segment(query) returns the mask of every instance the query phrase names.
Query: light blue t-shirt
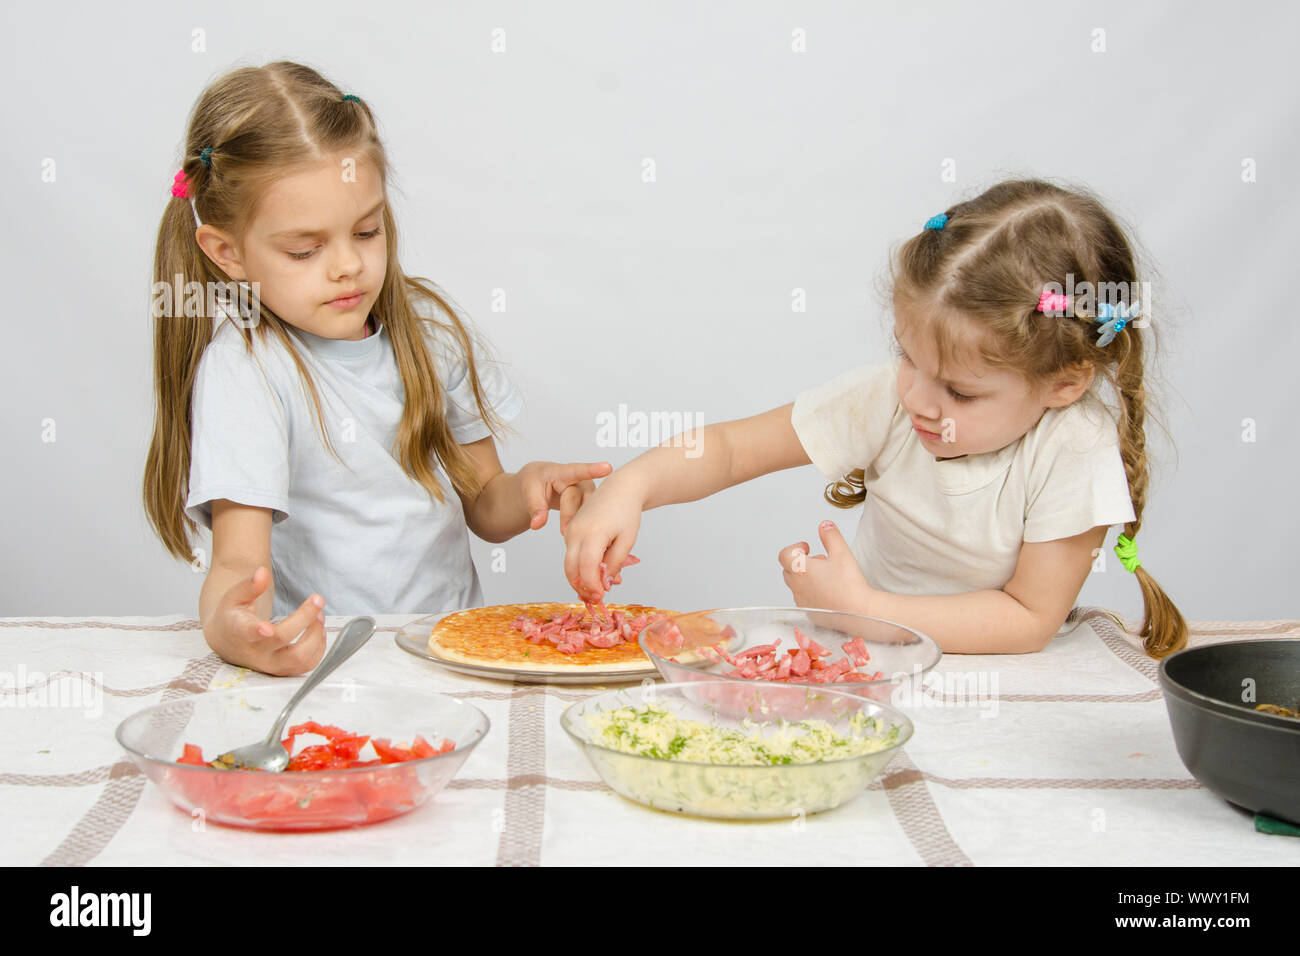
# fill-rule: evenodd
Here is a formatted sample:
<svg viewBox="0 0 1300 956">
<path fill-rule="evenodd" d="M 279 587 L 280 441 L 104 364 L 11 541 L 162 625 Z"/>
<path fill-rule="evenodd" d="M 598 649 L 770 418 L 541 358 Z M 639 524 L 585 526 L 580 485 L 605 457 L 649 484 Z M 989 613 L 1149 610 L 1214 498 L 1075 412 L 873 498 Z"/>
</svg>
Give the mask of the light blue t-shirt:
<svg viewBox="0 0 1300 956">
<path fill-rule="evenodd" d="M 295 610 L 314 592 L 324 596 L 326 614 L 435 613 L 483 605 L 483 595 L 472 559 L 462 505 L 443 467 L 433 460 L 446 500 L 441 504 L 405 473 L 391 451 L 403 409 L 404 389 L 385 327 L 359 341 L 327 339 L 292 328 L 305 347 L 298 349 L 319 393 L 325 426 L 343 467 L 324 445 L 311 401 L 291 356 L 273 336 L 262 345 L 254 329 L 252 356 L 247 351 L 239 328 L 223 319 L 200 361 L 193 393 L 191 468 L 186 514 L 210 530 L 212 499 L 222 499 L 272 509 L 271 557 L 275 588 L 273 614 L 276 620 Z M 489 437 L 490 431 L 479 416 L 461 349 L 448 332 L 426 325 L 431 352 L 445 396 L 447 422 L 461 445 Z M 522 397 L 469 320 L 457 309 L 475 342 L 475 363 L 488 401 L 501 420 L 513 419 L 522 408 Z M 417 310 L 428 316 L 430 307 L 419 301 Z"/>
</svg>

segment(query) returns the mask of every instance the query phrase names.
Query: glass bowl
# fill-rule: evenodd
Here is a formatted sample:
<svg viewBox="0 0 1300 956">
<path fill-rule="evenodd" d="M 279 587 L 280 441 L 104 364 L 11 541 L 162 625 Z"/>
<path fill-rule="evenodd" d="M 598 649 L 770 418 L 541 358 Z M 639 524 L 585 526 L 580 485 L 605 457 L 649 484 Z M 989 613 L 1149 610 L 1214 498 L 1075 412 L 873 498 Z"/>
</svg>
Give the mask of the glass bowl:
<svg viewBox="0 0 1300 956">
<path fill-rule="evenodd" d="M 942 658 L 942 651 L 934 640 L 910 628 L 887 621 L 853 613 L 789 607 L 752 607 L 707 610 L 680 615 L 651 624 L 639 634 L 639 644 L 667 682 L 731 680 L 751 684 L 770 681 L 728 675 L 735 667 L 724 660 L 714 662 L 704 654 L 704 648 L 720 644 L 731 655 L 765 644 L 776 644 L 779 656 L 798 647 L 794 633 L 795 627 L 832 653 L 820 659 L 830 665 L 846 656 L 842 644 L 860 637 L 868 650 L 868 663 L 851 668 L 865 674 L 883 673 L 877 680 L 821 683 L 791 679 L 786 685 L 826 688 L 887 703 L 901 679 L 920 681 Z"/>
<path fill-rule="evenodd" d="M 140 769 L 181 809 L 215 823 L 265 830 L 316 830 L 349 827 L 378 822 L 408 812 L 423 804 L 451 779 L 489 730 L 489 720 L 479 709 L 454 697 L 422 690 L 367 685 L 353 682 L 323 684 L 310 693 L 291 714 L 286 728 L 311 720 L 407 746 L 418 733 L 436 748 L 444 737 L 455 742 L 454 750 L 424 758 L 363 768 L 278 772 L 225 770 L 176 762 L 186 742 L 200 746 L 206 759 L 265 737 L 274 719 L 301 683 L 293 681 L 275 685 L 204 693 L 148 707 L 125 719 L 116 730 L 116 739 Z"/>
<path fill-rule="evenodd" d="M 726 819 L 796 818 L 837 807 L 868 787 L 913 734 L 913 724 L 901 712 L 872 700 L 826 688 L 750 681 L 693 681 L 679 684 L 644 683 L 640 688 L 615 690 L 577 702 L 563 712 L 560 725 L 580 745 L 603 781 L 620 795 L 659 810 Z M 872 752 L 808 762 L 734 764 L 719 762 L 721 745 L 704 756 L 710 760 L 669 758 L 657 742 L 658 756 L 625 752 L 610 745 L 588 718 L 631 707 L 640 714 L 650 707 L 665 709 L 675 719 L 698 721 L 713 730 L 740 734 L 777 746 L 779 737 L 802 738 L 818 732 L 807 722 L 824 720 L 839 736 L 871 740 Z M 678 754 L 684 732 L 662 746 Z M 635 717 L 627 721 L 634 735 L 639 726 Z"/>
</svg>

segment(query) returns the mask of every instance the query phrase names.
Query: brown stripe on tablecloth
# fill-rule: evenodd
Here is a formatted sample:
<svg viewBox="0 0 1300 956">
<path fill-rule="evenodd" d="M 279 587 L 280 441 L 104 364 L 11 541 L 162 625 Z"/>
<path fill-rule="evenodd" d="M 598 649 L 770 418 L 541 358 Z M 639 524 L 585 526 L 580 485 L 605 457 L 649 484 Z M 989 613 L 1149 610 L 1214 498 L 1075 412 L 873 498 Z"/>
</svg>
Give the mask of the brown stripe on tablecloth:
<svg viewBox="0 0 1300 956">
<path fill-rule="evenodd" d="M 885 774 L 873 782 L 868 789 L 883 789 L 903 831 L 927 866 L 972 866 L 972 862 L 957 844 L 948 830 L 926 784 L 926 775 L 917 768 L 908 756 L 905 749 L 900 749 Z"/>
<path fill-rule="evenodd" d="M 1092 703 L 1129 703 L 1146 702 L 1163 699 L 1160 689 L 1152 689 L 1138 693 L 1122 694 L 1013 694 L 999 693 L 995 695 L 963 695 L 935 692 L 931 687 L 923 687 L 922 691 L 926 699 L 945 704 L 963 705 L 973 701 L 977 704 L 989 698 L 1000 702 L 1040 702 L 1063 703 L 1085 702 Z"/>
<path fill-rule="evenodd" d="M 508 718 L 507 786 L 504 802 L 504 822 L 500 839 L 496 864 L 500 866 L 540 866 L 541 842 L 545 810 L 545 685 L 530 685 L 515 683 Z"/>
<path fill-rule="evenodd" d="M 1099 607 L 1076 608 L 1080 612 L 1077 619 L 1081 623 L 1090 623 L 1093 630 L 1107 647 L 1123 661 L 1154 684 L 1158 684 L 1158 672 L 1159 662 L 1149 657 L 1141 650 L 1135 647 L 1130 641 L 1135 635 L 1124 636 L 1129 632 L 1121 632 L 1113 613 Z"/>
<path fill-rule="evenodd" d="M 156 684 L 143 687 L 122 689 L 114 688 L 102 682 L 89 672 L 64 670 L 53 672 L 41 680 L 35 681 L 22 688 L 0 688 L 0 695 L 9 696 L 24 696 L 50 684 L 56 679 L 63 677 L 78 677 L 93 687 L 99 687 L 107 696 L 124 697 L 148 696 L 178 684 L 175 680 L 162 684 Z M 191 694 L 204 691 L 206 687 L 194 685 L 190 689 Z"/>
<path fill-rule="evenodd" d="M 104 765 L 88 770 L 67 774 L 32 774 L 0 773 L 0 785 L 52 787 L 70 787 L 100 784 L 108 780 L 114 768 L 122 766 L 120 761 L 118 764 Z M 137 769 L 132 765 L 132 769 Z"/>
<path fill-rule="evenodd" d="M 1139 646 L 1135 646 L 1132 642 L 1142 640 L 1135 633 L 1120 629 L 1113 624 L 1114 615 L 1100 608 L 1086 608 L 1080 619 L 1092 621 L 1094 630 L 1106 645 L 1122 660 L 1154 683 L 1158 684 L 1159 661 L 1148 656 Z M 1203 626 L 1199 629 L 1189 628 L 1189 634 L 1202 636 L 1222 634 L 1230 639 L 1247 639 L 1253 637 L 1263 637 L 1269 634 L 1286 635 L 1291 631 L 1300 627 L 1300 622 L 1287 622 L 1283 621 L 1242 628 L 1231 633 Z"/>
<path fill-rule="evenodd" d="M 65 866 L 84 865 L 97 856 L 123 825 L 137 805 L 144 786 L 144 776 L 132 762 L 124 760 L 110 767 L 108 780 L 95 803 L 83 816 L 63 840 L 40 864 L 44 866 Z M 224 662 L 213 652 L 188 660 L 180 675 L 168 684 L 159 702 L 168 702 L 206 689 Z"/>
<path fill-rule="evenodd" d="M 1131 703 L 1161 700 L 1163 695 L 1158 688 L 1139 693 L 1125 694 L 998 694 L 998 700 L 1006 702 L 1086 702 Z"/>
<path fill-rule="evenodd" d="M 870 784 L 867 789 L 879 790 L 897 787 L 909 782 L 924 781 L 956 789 L 1103 789 L 1180 790 L 1203 789 L 1203 785 L 1191 778 L 992 778 L 952 778 L 939 776 L 914 769 L 894 769 Z M 541 774 L 529 774 L 510 779 L 454 778 L 446 785 L 447 789 L 478 790 L 499 790 L 516 789 L 527 786 L 542 786 L 565 791 L 616 792 L 601 781 L 588 781 L 549 777 Z M 883 782 L 894 776 L 899 778 L 887 784 Z"/>
<path fill-rule="evenodd" d="M 1291 632 L 1300 632 L 1300 620 L 1249 621 L 1207 621 L 1188 622 L 1188 635 L 1199 635 L 1237 634 L 1246 635 L 1287 634 Z M 1075 607 L 1067 618 L 1067 623 L 1073 622 L 1084 616 L 1084 612 L 1102 612 L 1116 622 L 1120 629 L 1136 640 L 1140 640 L 1141 621 L 1128 622 L 1107 609 L 1096 607 Z"/>
<path fill-rule="evenodd" d="M 1262 637 L 1273 635 L 1300 637 L 1300 621 L 1290 620 L 1270 621 L 1210 621 L 1188 622 L 1188 636 L 1224 636 L 1237 638 Z M 1100 607 L 1073 608 L 1067 622 L 1091 619 L 1099 614 L 1116 623 L 1119 632 L 1140 644 L 1141 621 L 1125 622 L 1112 612 Z M 1129 647 L 1141 657 L 1147 657 L 1140 647 L 1135 647 L 1130 642 Z M 1159 662 L 1146 658 L 1153 661 L 1158 669 Z"/>
<path fill-rule="evenodd" d="M 1202 621 L 1187 625 L 1189 634 L 1196 635 L 1236 634 L 1250 635 L 1285 634 L 1294 631 L 1300 632 L 1300 621 L 1256 622 L 1224 622 Z"/>
<path fill-rule="evenodd" d="M 870 784 L 868 790 L 883 790 L 905 834 L 927 866 L 973 866 L 972 862 L 961 849 L 949 831 L 928 789 L 929 782 L 953 789 L 1112 789 L 1129 790 L 1184 790 L 1203 789 L 1200 783 L 1191 778 L 948 778 L 926 773 L 915 766 L 904 749 L 900 749 L 889 770 Z"/>
<path fill-rule="evenodd" d="M 515 790 L 527 786 L 549 787 L 557 790 L 574 791 L 614 791 L 601 781 L 582 781 L 548 777 L 542 774 L 527 774 L 507 779 L 469 778 L 454 778 L 446 785 L 448 789 L 485 790 Z"/>
<path fill-rule="evenodd" d="M 453 691 L 455 697 L 462 698 L 470 698 L 488 700 L 513 700 L 520 694 L 530 693 L 534 695 L 553 696 L 562 700 L 573 701 L 582 700 L 597 693 L 601 693 L 609 688 L 597 688 L 585 691 L 567 691 L 558 689 L 558 685 L 528 684 L 516 684 L 521 689 L 517 692 L 507 691 Z"/>
<path fill-rule="evenodd" d="M 130 624 L 90 620 L 62 621 L 48 621 L 36 619 L 25 620 L 21 619 L 2 619 L 0 623 L 0 627 L 17 628 L 34 628 L 58 630 L 102 629 L 124 631 L 167 631 L 202 630 L 198 620 L 185 620 L 167 624 Z"/>
<path fill-rule="evenodd" d="M 950 778 L 924 773 L 924 779 L 935 784 L 955 789 L 1120 789 L 1143 790 L 1184 790 L 1203 789 L 1202 785 L 1193 778 L 970 778 Z"/>
</svg>

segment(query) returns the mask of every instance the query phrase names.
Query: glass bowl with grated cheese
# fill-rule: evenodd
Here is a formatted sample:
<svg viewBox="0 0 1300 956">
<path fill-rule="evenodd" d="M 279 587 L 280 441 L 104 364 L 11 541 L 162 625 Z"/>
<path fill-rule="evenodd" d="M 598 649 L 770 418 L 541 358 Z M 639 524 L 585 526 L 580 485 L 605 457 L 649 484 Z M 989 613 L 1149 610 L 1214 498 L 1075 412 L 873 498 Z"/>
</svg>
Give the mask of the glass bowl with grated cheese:
<svg viewBox="0 0 1300 956">
<path fill-rule="evenodd" d="M 617 793 L 655 809 L 727 819 L 797 818 L 837 807 L 867 788 L 913 734 L 913 723 L 899 711 L 878 702 L 834 690 L 797 685 L 694 681 L 680 684 L 653 684 L 607 692 L 573 704 L 562 714 L 561 725 L 586 754 L 601 779 Z"/>
</svg>

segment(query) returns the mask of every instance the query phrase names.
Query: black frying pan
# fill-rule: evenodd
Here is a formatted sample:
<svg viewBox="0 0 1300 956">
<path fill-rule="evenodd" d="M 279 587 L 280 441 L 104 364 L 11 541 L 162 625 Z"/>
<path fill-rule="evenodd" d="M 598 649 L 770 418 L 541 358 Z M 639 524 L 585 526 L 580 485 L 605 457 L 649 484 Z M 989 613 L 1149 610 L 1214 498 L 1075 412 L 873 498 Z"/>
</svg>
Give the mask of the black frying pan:
<svg viewBox="0 0 1300 956">
<path fill-rule="evenodd" d="M 1206 787 L 1235 805 L 1300 825 L 1300 720 L 1255 711 L 1256 704 L 1270 703 L 1296 710 L 1300 703 L 1300 640 L 1278 639 L 1235 641 L 1185 649 L 1163 660 L 1159 675 L 1178 753 L 1190 773 Z M 1254 699 L 1243 699 L 1252 681 Z"/>
</svg>

